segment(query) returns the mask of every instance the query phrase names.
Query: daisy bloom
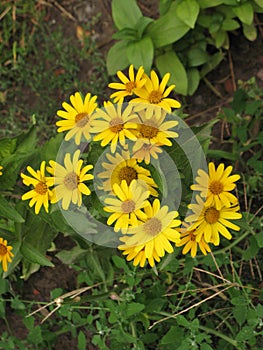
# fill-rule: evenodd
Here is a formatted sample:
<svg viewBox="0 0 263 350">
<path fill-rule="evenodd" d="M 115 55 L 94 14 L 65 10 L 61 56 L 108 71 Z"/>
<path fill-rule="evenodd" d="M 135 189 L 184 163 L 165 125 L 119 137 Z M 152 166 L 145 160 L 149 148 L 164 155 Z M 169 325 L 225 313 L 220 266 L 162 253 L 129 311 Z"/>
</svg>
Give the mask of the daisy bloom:
<svg viewBox="0 0 263 350">
<path fill-rule="evenodd" d="M 22 180 L 25 185 L 29 186 L 33 185 L 34 188 L 28 192 L 22 195 L 21 199 L 26 200 L 30 199 L 29 206 L 31 207 L 35 204 L 35 213 L 38 214 L 42 206 L 43 205 L 47 213 L 49 206 L 49 202 L 52 197 L 52 191 L 48 188 L 53 185 L 53 179 L 50 177 L 46 177 L 45 172 L 46 164 L 43 160 L 40 166 L 40 170 L 35 171 L 28 165 L 27 170 L 33 177 L 28 176 L 22 173 L 21 174 Z"/>
<path fill-rule="evenodd" d="M 207 256 L 207 252 L 211 252 L 211 250 L 209 246 L 205 241 L 203 235 L 201 238 L 199 242 L 197 242 L 197 236 L 195 233 L 196 229 L 191 229 L 191 223 L 190 225 L 185 223 L 184 225 L 185 226 L 180 229 L 181 237 L 181 241 L 178 243 L 176 243 L 177 248 L 178 247 L 184 246 L 183 251 L 182 249 L 182 254 L 187 254 L 190 250 L 191 254 L 191 256 L 193 259 L 196 255 L 198 247 L 199 247 L 203 254 Z"/>
<path fill-rule="evenodd" d="M 137 132 L 136 134 L 137 138 L 133 148 L 133 152 L 135 152 L 139 149 L 145 144 L 164 145 L 170 146 L 173 144 L 168 138 L 175 138 L 179 136 L 176 132 L 169 130 L 177 125 L 178 121 L 173 120 L 165 121 L 165 118 L 167 114 L 162 108 L 158 108 L 150 109 L 146 108 L 138 113 L 139 122 L 137 125 Z"/>
<path fill-rule="evenodd" d="M 103 179 L 102 190 L 107 191 L 114 193 L 113 186 L 116 182 L 119 186 L 124 179 L 129 186 L 132 180 L 139 180 L 141 185 L 151 192 L 149 193 L 154 196 L 158 196 L 158 193 L 155 188 L 158 187 L 152 178 L 150 171 L 146 169 L 139 165 L 137 159 L 131 158 L 130 153 L 127 149 L 127 151 L 124 150 L 120 153 L 117 152 L 114 156 L 108 153 L 106 155 L 108 162 L 102 162 L 102 167 L 107 170 L 98 173 L 98 178 Z"/>
<path fill-rule="evenodd" d="M 161 207 L 159 199 L 155 199 L 152 205 L 148 205 L 144 209 L 147 219 L 142 219 L 143 223 L 136 227 L 132 227 L 127 230 L 128 235 L 120 238 L 120 241 L 125 243 L 117 248 L 123 250 L 123 254 L 127 256 L 128 261 L 133 260 L 134 267 L 139 264 L 143 268 L 147 259 L 151 267 L 155 266 L 155 261 L 159 262 L 161 257 L 165 256 L 165 252 L 172 253 L 174 249 L 170 242 L 176 243 L 180 243 L 180 234 L 177 228 L 181 223 L 181 221 L 177 219 L 178 215 L 177 211 L 169 211 L 168 205 Z"/>
<path fill-rule="evenodd" d="M 71 105 L 63 101 L 62 107 L 66 110 L 58 110 L 57 115 L 63 119 L 56 122 L 56 125 L 59 127 L 57 131 L 60 132 L 68 131 L 65 137 L 66 142 L 67 141 L 74 137 L 75 142 L 78 146 L 80 143 L 83 135 L 86 141 L 90 140 L 90 129 L 93 118 L 93 113 L 97 106 L 96 100 L 97 96 L 91 97 L 90 93 L 86 94 L 84 102 L 79 92 L 76 92 L 75 95 L 71 95 L 70 98 Z"/>
<path fill-rule="evenodd" d="M 4 167 L 0 166 L 0 177 L 2 175 L 2 171 L 1 171 L 3 168 Z"/>
<path fill-rule="evenodd" d="M 122 83 L 110 83 L 108 86 L 113 89 L 117 90 L 121 90 L 110 95 L 110 98 L 114 99 L 114 102 L 122 101 L 126 96 L 130 96 L 134 94 L 134 89 L 140 89 L 146 82 L 146 78 L 144 75 L 144 70 L 142 66 L 139 69 L 136 75 L 136 77 L 134 73 L 134 66 L 130 64 L 129 71 L 129 76 L 127 77 L 120 71 L 117 72 L 117 75 L 121 82 Z"/>
<path fill-rule="evenodd" d="M 116 182 L 113 186 L 114 192 L 118 198 L 106 198 L 104 202 L 108 206 L 104 207 L 105 212 L 114 213 L 107 219 L 107 224 L 110 225 L 115 221 L 114 231 L 117 232 L 120 230 L 124 233 L 126 233 L 129 225 L 138 226 L 138 219 L 147 219 L 146 214 L 142 210 L 142 208 L 145 208 L 149 203 L 147 199 L 151 193 L 143 187 L 139 185 L 138 181 L 133 179 L 129 186 L 126 181 L 123 180 L 119 186 Z"/>
<path fill-rule="evenodd" d="M 143 161 L 143 159 L 146 164 L 149 164 L 152 156 L 154 159 L 158 159 L 158 157 L 157 153 L 162 153 L 162 149 L 159 146 L 151 144 L 143 144 L 143 146 L 139 149 L 133 153 L 133 157 L 137 159 L 139 163 Z"/>
<path fill-rule="evenodd" d="M 52 204 L 62 200 L 62 207 L 65 211 L 68 209 L 71 202 L 81 207 L 82 201 L 82 194 L 90 195 L 91 191 L 83 182 L 93 179 L 93 175 L 86 173 L 94 167 L 91 165 L 87 165 L 82 168 L 83 160 L 79 159 L 80 153 L 80 149 L 74 152 L 71 162 L 70 152 L 66 154 L 64 160 L 64 166 L 56 162 L 51 160 L 49 163 L 51 167 L 47 167 L 47 171 L 54 176 L 53 179 L 55 187 L 53 190 L 53 196 L 51 200 Z"/>
<path fill-rule="evenodd" d="M 191 228 L 193 230 L 195 229 L 196 238 L 197 242 L 200 242 L 203 236 L 206 243 L 212 243 L 217 246 L 220 242 L 219 234 L 230 240 L 232 236 L 229 231 L 229 228 L 239 232 L 240 227 L 234 224 L 230 220 L 234 220 L 239 219 L 243 216 L 241 214 L 236 212 L 239 210 L 239 206 L 237 202 L 231 207 L 224 207 L 224 206 L 219 209 L 212 205 L 208 206 L 207 203 L 202 200 L 200 196 L 196 196 L 197 204 L 190 204 L 189 208 L 194 212 L 184 220 L 189 223 L 192 223 Z"/>
<path fill-rule="evenodd" d="M 0 237 L 0 263 L 2 263 L 2 267 L 4 272 L 8 271 L 7 270 L 7 264 L 11 262 L 14 255 L 11 251 L 14 248 L 11 246 L 9 246 L 7 241 Z"/>
<path fill-rule="evenodd" d="M 170 78 L 170 73 L 166 73 L 160 83 L 157 75 L 155 71 L 151 71 L 149 78 L 147 75 L 147 80 L 145 84 L 144 84 L 142 88 L 134 91 L 138 97 L 131 100 L 130 102 L 138 103 L 151 104 L 155 105 L 162 107 L 170 113 L 172 108 L 180 108 L 181 104 L 177 100 L 167 97 L 170 93 L 175 87 L 175 85 L 171 85 L 167 89 L 166 86 Z"/>
<path fill-rule="evenodd" d="M 198 171 L 198 175 L 195 180 L 196 180 L 197 184 L 192 184 L 191 189 L 196 191 L 200 191 L 201 197 L 206 197 L 206 205 L 209 206 L 214 205 L 219 210 L 222 206 L 229 207 L 238 200 L 233 194 L 229 193 L 229 191 L 232 191 L 236 186 L 235 182 L 240 179 L 240 175 L 233 175 L 229 176 L 232 171 L 233 167 L 229 165 L 225 170 L 223 163 L 219 164 L 218 168 L 216 170 L 214 163 L 210 162 L 208 166 L 208 175 L 204 170 L 200 169 Z"/>
<path fill-rule="evenodd" d="M 115 107 L 110 101 L 104 103 L 104 109 L 98 109 L 95 115 L 96 120 L 94 121 L 93 126 L 91 132 L 98 134 L 93 137 L 94 141 L 98 141 L 102 140 L 100 145 L 103 147 L 110 143 L 111 144 L 110 149 L 113 154 L 116 150 L 118 140 L 123 147 L 125 144 L 125 137 L 132 140 L 136 140 L 136 136 L 128 129 L 136 128 L 136 124 L 128 122 L 135 119 L 136 115 L 132 113 L 132 105 L 128 105 L 124 110 L 123 105 L 120 101 Z"/>
</svg>

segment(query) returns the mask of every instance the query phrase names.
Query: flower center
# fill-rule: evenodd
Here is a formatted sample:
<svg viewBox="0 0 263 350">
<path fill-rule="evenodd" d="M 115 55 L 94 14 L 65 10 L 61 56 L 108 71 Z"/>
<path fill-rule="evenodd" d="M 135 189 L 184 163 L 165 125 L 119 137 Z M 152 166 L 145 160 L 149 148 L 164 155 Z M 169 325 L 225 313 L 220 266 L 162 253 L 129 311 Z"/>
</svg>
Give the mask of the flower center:
<svg viewBox="0 0 263 350">
<path fill-rule="evenodd" d="M 160 233 L 162 228 L 162 224 L 160 220 L 154 217 L 145 222 L 144 227 L 145 228 L 143 228 L 146 233 L 152 236 L 154 236 Z"/>
<path fill-rule="evenodd" d="M 119 176 L 120 184 L 122 180 L 126 180 L 127 184 L 130 185 L 131 181 L 135 179 L 138 179 L 138 175 L 137 171 L 133 168 L 128 166 L 124 166 L 126 167 L 121 168 L 119 174 Z"/>
<path fill-rule="evenodd" d="M 121 206 L 123 212 L 126 213 L 130 213 L 134 211 L 135 209 L 135 204 L 133 200 L 127 200 L 123 202 Z"/>
<path fill-rule="evenodd" d="M 110 124 L 110 130 L 115 133 L 117 133 L 123 130 L 123 120 L 120 118 L 115 118 L 111 120 L 109 124 Z"/>
<path fill-rule="evenodd" d="M 88 123 L 89 119 L 89 115 L 86 113 L 80 113 L 75 116 L 75 122 L 78 127 L 82 128 Z"/>
<path fill-rule="evenodd" d="M 149 96 L 149 102 L 152 104 L 157 104 L 161 102 L 163 98 L 163 96 L 161 92 L 157 90 L 153 90 L 153 92 L 152 90 Z"/>
<path fill-rule="evenodd" d="M 210 224 L 213 224 L 217 222 L 219 218 L 220 214 L 220 212 L 213 207 L 209 207 L 211 208 L 206 209 L 204 215 L 206 222 Z"/>
<path fill-rule="evenodd" d="M 8 251 L 6 246 L 2 244 L 0 244 L 0 256 L 5 256 L 6 255 Z"/>
<path fill-rule="evenodd" d="M 146 138 L 150 139 L 154 137 L 158 134 L 159 130 L 159 129 L 153 126 L 149 125 L 141 124 L 140 127 L 140 131 L 143 138 Z"/>
<path fill-rule="evenodd" d="M 78 177 L 76 173 L 72 172 L 68 174 L 67 174 L 64 179 L 64 184 L 68 190 L 72 191 L 78 187 Z"/>
<path fill-rule="evenodd" d="M 214 180 L 216 181 L 212 181 L 209 186 L 209 190 L 213 193 L 211 194 L 217 195 L 223 192 L 223 185 L 220 181 Z"/>
<path fill-rule="evenodd" d="M 136 82 L 132 81 L 130 81 L 125 84 L 126 90 L 127 92 L 131 94 L 133 91 L 133 90 L 136 86 Z"/>
<path fill-rule="evenodd" d="M 47 185 L 43 182 L 39 182 L 35 187 L 34 189 L 38 194 L 42 195 L 46 194 L 46 193 L 48 189 Z"/>
</svg>

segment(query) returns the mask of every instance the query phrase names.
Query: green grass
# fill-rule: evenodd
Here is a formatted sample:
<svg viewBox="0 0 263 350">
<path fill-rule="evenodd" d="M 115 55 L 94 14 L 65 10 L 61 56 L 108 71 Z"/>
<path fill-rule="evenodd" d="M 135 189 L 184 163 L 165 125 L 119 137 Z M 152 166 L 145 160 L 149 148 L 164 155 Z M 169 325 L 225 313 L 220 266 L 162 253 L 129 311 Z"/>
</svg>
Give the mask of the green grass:
<svg viewBox="0 0 263 350">
<path fill-rule="evenodd" d="M 98 95 L 99 100 L 103 100 L 104 93 L 108 78 L 106 73 L 105 62 L 92 37 L 86 36 L 82 46 L 75 33 L 75 24 L 61 14 L 56 12 L 57 23 L 53 23 L 50 17 L 56 10 L 38 4 L 33 0 L 22 1 L 18 0 L 14 8 L 10 2 L 0 5 L 0 13 L 6 13 L 2 20 L 2 25 L 0 46 L 1 58 L 0 62 L 1 76 L 0 98 L 1 114 L 1 128 L 0 135 L 13 135 L 22 130 L 27 130 L 32 123 L 31 116 L 33 116 L 39 126 L 40 139 L 45 140 L 56 133 L 54 126 L 56 111 L 61 108 L 61 104 L 64 100 L 68 100 L 70 94 L 79 91 L 85 94 L 89 92 L 94 95 Z M 94 25 L 96 18 L 82 30 L 91 30 L 90 26 Z M 73 31 L 70 36 L 69 31 Z"/>
</svg>

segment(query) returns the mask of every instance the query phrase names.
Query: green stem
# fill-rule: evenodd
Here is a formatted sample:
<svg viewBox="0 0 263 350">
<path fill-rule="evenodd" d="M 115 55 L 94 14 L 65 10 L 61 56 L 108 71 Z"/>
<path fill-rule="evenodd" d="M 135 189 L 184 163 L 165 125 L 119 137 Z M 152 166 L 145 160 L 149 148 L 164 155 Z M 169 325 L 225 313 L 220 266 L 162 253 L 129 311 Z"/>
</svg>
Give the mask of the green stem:
<svg viewBox="0 0 263 350">
<path fill-rule="evenodd" d="M 235 340 L 219 332 L 214 329 L 209 328 L 204 326 L 199 326 L 200 329 L 206 331 L 208 333 L 214 334 L 214 335 L 223 339 L 234 346 L 234 347 L 238 349 L 238 342 Z"/>
<path fill-rule="evenodd" d="M 231 243 L 231 244 L 224 248 L 214 252 L 213 254 L 216 255 L 224 253 L 235 246 L 241 241 L 246 238 L 250 233 L 251 235 L 251 232 L 250 231 L 246 231 L 244 234 Z"/>
</svg>

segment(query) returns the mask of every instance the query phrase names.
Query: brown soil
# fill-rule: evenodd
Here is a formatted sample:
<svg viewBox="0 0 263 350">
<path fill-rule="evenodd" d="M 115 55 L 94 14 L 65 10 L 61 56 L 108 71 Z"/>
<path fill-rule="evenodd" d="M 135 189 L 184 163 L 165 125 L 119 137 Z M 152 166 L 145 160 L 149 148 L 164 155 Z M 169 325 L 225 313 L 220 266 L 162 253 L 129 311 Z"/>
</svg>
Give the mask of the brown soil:
<svg viewBox="0 0 263 350">
<path fill-rule="evenodd" d="M 243 38 L 243 36 L 239 33 L 231 36 L 231 52 L 225 56 L 225 60 L 221 63 L 219 67 L 208 75 L 207 79 L 219 94 L 215 94 L 203 81 L 197 92 L 191 97 L 185 99 L 187 106 L 186 112 L 190 114 L 188 120 L 189 124 L 199 125 L 205 120 L 209 120 L 215 117 L 219 110 L 228 103 L 233 94 L 234 88 L 233 79 L 236 83 L 238 79 L 246 80 L 256 75 L 259 85 L 263 86 L 263 34 L 259 33 L 257 40 L 252 43 Z M 111 17 L 111 0 L 86 1 L 82 0 L 64 0 L 57 2 L 49 2 L 55 5 L 50 6 L 48 17 L 48 21 L 54 24 L 52 28 L 56 29 L 56 23 L 61 21 L 65 28 L 65 35 L 72 36 L 72 43 L 76 42 L 76 32 L 77 26 L 90 20 L 99 13 L 101 13 L 100 19 L 96 24 L 92 33 L 98 44 L 102 52 L 106 53 L 109 48 L 112 44 L 111 34 L 114 32 Z M 18 292 L 23 299 L 35 301 L 50 301 L 50 292 L 55 288 L 61 288 L 66 291 L 70 291 L 76 288 L 76 272 L 63 264 L 53 256 L 52 260 L 56 267 L 50 268 L 43 267 L 36 273 L 31 276 L 27 281 L 23 283 L 23 290 Z M 28 332 L 17 315 L 12 313 L 12 309 L 8 308 L 7 319 L 13 330 L 13 334 L 23 340 Z M 159 1 L 145 0 L 140 0 L 139 4 L 143 13 L 148 16 L 154 18 L 158 16 L 157 7 Z M 58 338 L 55 348 L 66 350 L 77 349 L 76 339 L 71 339 L 70 334 L 64 334 Z M 56 241 L 58 250 L 68 248 L 74 243 L 67 240 L 60 234 Z M 214 131 L 215 136 L 219 137 L 220 129 L 220 125 L 217 125 Z M 83 74 L 89 74 L 89 68 L 88 63 L 82 70 Z M 6 331 L 5 324 L 0 324 L 0 332 Z M 87 349 L 96 349 L 91 344 Z M 231 61 L 233 66 L 231 69 Z"/>
</svg>

